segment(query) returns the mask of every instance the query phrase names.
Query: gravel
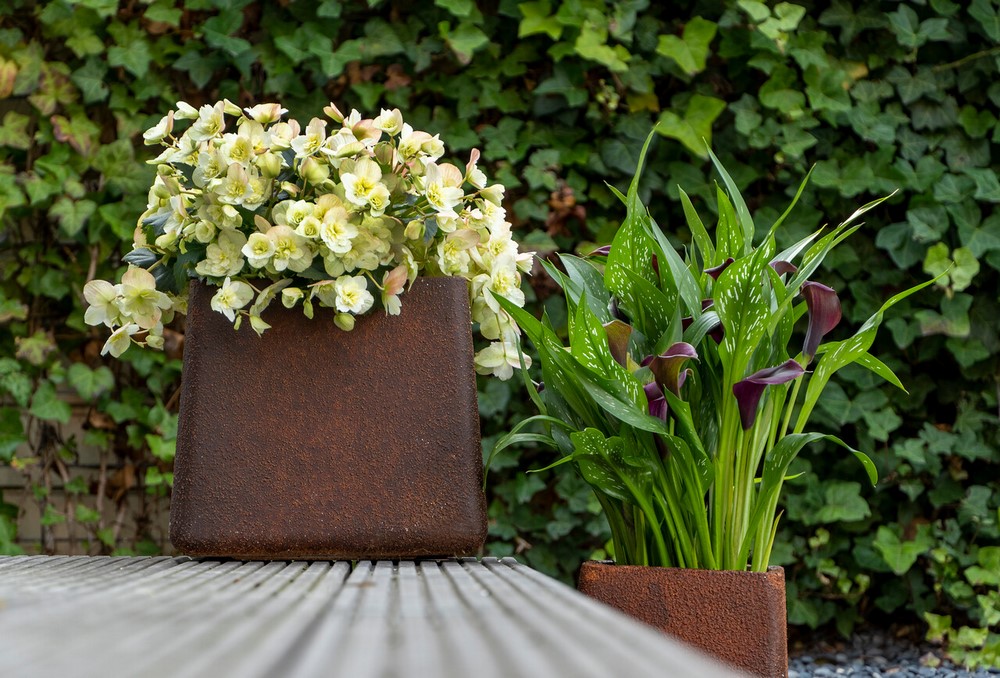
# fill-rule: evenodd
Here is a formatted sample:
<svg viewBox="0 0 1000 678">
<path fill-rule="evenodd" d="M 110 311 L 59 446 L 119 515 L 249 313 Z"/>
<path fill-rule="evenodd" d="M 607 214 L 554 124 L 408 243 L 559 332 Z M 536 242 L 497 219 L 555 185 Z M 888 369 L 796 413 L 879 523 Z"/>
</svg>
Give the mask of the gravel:
<svg viewBox="0 0 1000 678">
<path fill-rule="evenodd" d="M 857 633 L 851 640 L 826 641 L 814 642 L 804 647 L 791 649 L 788 678 L 854 676 L 876 678 L 925 678 L 984 678 L 990 676 L 1000 676 L 1000 669 L 983 669 L 967 670 L 944 659 L 940 649 L 929 645 L 917 645 L 905 639 L 896 638 L 889 632 L 868 632 Z"/>
</svg>

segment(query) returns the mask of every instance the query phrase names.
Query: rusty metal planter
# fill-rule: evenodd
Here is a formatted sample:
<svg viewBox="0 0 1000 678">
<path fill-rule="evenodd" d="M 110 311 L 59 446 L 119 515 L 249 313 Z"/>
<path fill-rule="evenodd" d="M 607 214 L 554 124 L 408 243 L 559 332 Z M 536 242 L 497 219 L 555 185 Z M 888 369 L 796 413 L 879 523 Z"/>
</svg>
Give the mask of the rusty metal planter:
<svg viewBox="0 0 1000 678">
<path fill-rule="evenodd" d="M 784 576 L 782 567 L 771 567 L 764 573 L 615 565 L 609 562 L 590 561 L 582 565 L 578 586 L 580 591 L 752 675 L 774 677 L 787 676 L 787 633 Z"/>
<path fill-rule="evenodd" d="M 225 317 L 209 308 L 215 289 L 193 281 L 189 303 L 170 527 L 171 541 L 178 550 L 191 555 L 262 559 L 307 558 L 402 558 L 475 554 L 487 536 L 467 282 L 452 278 L 420 278 L 404 296 L 402 314 L 388 317 L 378 311 L 359 319 L 351 333 L 336 329 L 330 309 L 318 309 L 314 320 L 274 303 L 267 311 L 272 328 L 258 338 L 247 322 L 236 332 Z"/>
</svg>

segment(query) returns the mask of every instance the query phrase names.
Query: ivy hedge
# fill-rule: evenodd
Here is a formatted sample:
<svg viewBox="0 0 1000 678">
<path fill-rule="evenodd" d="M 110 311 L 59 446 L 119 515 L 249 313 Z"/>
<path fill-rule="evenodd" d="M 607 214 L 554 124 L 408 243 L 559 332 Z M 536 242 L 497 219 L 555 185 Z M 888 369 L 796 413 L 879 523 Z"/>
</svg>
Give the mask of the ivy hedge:
<svg viewBox="0 0 1000 678">
<path fill-rule="evenodd" d="M 247 0 L 7 0 L 0 23 L 0 461 L 23 475 L 48 527 L 66 521 L 89 552 L 149 552 L 166 546 L 150 540 L 140 515 L 134 535 L 106 522 L 100 508 L 124 500 L 121 488 L 134 485 L 153 497 L 169 492 L 182 327 L 173 328 L 163 355 L 130 351 L 120 364 L 99 357 L 104 336 L 84 325 L 81 288 L 88 278 L 115 278 L 152 178 L 140 134 L 179 99 L 197 106 L 225 97 L 243 105 L 278 99 L 300 120 L 318 114 L 328 101 L 369 112 L 398 106 L 415 127 L 439 133 L 454 153 L 480 146 L 490 174 L 508 186 L 507 207 L 520 241 L 544 256 L 557 250 L 584 251 L 609 241 L 623 214 L 608 185 L 626 186 L 645 134 L 658 121 L 661 134 L 643 183 L 643 197 L 673 238 L 686 242 L 676 185 L 707 205 L 714 186 L 703 142 L 707 139 L 736 179 L 758 221 L 771 222 L 813 164 L 812 180 L 784 232 L 789 241 L 846 216 L 863 200 L 898 191 L 828 262 L 821 279 L 841 292 L 847 333 L 894 291 L 947 269 L 941 284 L 899 305 L 875 348 L 910 390 L 903 395 L 859 369 L 845 370 L 822 402 L 823 423 L 872 453 L 883 479 L 873 490 L 853 463 L 829 447 L 805 453 L 789 488 L 776 560 L 787 569 L 790 623 L 814 628 L 833 623 L 845 634 L 862 620 L 923 623 L 967 663 L 1000 664 L 1000 442 L 998 438 L 1000 318 L 1000 188 L 993 154 L 1000 139 L 1000 3 L 996 0 L 713 1 L 497 0 L 254 2 Z M 601 552 L 609 534 L 586 485 L 572 474 L 522 473 L 551 461 L 546 451 L 527 448 L 500 458 L 489 477 L 491 554 L 516 554 L 540 569 L 569 579 L 580 560 Z M 528 410 L 516 383 L 482 382 L 480 397 L 485 449 Z M 82 444 L 103 450 L 102 481 L 87 483 L 67 473 Z M 51 547 L 16 543 L 18 508 L 0 499 L 0 554 Z M 531 281 L 531 302 L 559 319 L 553 284 L 539 271 Z M 93 402 L 82 435 L 67 434 L 73 399 Z M 50 488 L 61 477 L 69 499 L 53 502 Z"/>
</svg>

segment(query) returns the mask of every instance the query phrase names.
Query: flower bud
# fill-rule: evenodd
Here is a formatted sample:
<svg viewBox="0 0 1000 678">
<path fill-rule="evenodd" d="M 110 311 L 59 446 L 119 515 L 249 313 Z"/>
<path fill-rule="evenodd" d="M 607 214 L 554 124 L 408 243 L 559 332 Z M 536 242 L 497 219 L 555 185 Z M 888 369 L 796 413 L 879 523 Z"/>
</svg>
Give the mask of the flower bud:
<svg viewBox="0 0 1000 678">
<path fill-rule="evenodd" d="M 257 157 L 256 163 L 263 176 L 272 179 L 276 178 L 280 173 L 282 169 L 282 159 L 279 154 L 271 152 L 267 152 Z"/>
<path fill-rule="evenodd" d="M 316 185 L 322 184 L 329 177 L 330 171 L 329 166 L 316 160 L 314 157 L 306 157 L 299 168 L 299 174 L 310 183 Z"/>
<path fill-rule="evenodd" d="M 405 237 L 410 240 L 418 240 L 422 239 L 425 231 L 424 222 L 421 220 L 415 220 L 407 223 L 404 233 Z"/>
<path fill-rule="evenodd" d="M 395 147 L 390 143 L 380 143 L 375 148 L 375 158 L 380 165 L 392 167 L 392 165 L 395 153 Z"/>
<path fill-rule="evenodd" d="M 323 109 L 323 112 L 334 121 L 338 123 L 342 123 L 344 119 L 344 115 L 340 111 L 332 102 L 328 106 Z"/>
<path fill-rule="evenodd" d="M 355 320 L 354 316 L 348 313 L 337 313 L 334 319 L 335 324 L 341 329 L 345 331 L 352 331 L 355 325 Z"/>
<path fill-rule="evenodd" d="M 262 124 L 276 123 L 287 110 L 281 107 L 281 105 L 276 103 L 268 103 L 266 104 L 260 104 L 253 107 L 244 109 L 246 116 L 255 121 Z"/>
<path fill-rule="evenodd" d="M 283 306 L 287 308 L 293 308 L 297 302 L 303 298 L 304 294 L 300 288 L 294 287 L 289 287 L 281 290 L 282 302 Z"/>
</svg>

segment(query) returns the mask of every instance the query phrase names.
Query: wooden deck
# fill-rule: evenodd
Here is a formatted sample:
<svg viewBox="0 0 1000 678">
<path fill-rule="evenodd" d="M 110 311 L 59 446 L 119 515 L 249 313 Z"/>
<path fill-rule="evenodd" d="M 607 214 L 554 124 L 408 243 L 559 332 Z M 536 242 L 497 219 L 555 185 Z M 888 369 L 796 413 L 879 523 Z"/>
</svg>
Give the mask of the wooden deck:
<svg viewBox="0 0 1000 678">
<path fill-rule="evenodd" d="M 713 677 L 735 675 L 643 626 L 512 559 L 377 562 L 247 562 L 135 557 L 0 557 L 0 675 L 36 678 L 200 676 L 249 678 L 259 676 L 374 678 L 518 678 Z"/>
</svg>

